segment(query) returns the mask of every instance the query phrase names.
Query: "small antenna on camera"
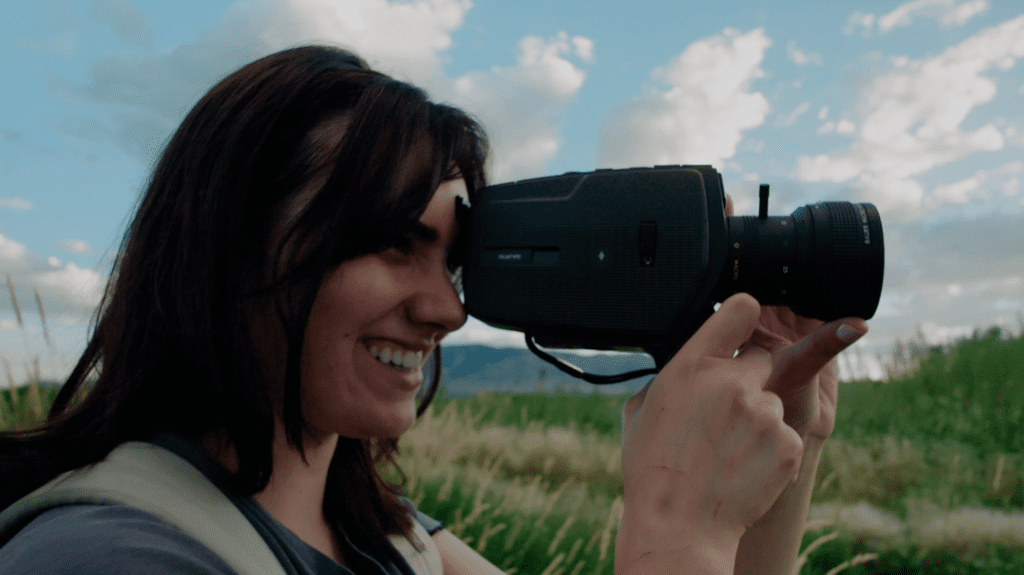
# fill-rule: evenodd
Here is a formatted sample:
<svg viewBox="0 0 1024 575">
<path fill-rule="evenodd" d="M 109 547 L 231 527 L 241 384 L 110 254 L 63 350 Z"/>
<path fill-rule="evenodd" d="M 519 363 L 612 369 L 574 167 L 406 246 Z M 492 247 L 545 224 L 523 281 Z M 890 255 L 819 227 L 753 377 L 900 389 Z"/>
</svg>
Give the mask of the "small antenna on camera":
<svg viewBox="0 0 1024 575">
<path fill-rule="evenodd" d="M 769 184 L 760 184 L 759 197 L 759 219 L 766 219 L 768 216 L 768 208 Z"/>
</svg>

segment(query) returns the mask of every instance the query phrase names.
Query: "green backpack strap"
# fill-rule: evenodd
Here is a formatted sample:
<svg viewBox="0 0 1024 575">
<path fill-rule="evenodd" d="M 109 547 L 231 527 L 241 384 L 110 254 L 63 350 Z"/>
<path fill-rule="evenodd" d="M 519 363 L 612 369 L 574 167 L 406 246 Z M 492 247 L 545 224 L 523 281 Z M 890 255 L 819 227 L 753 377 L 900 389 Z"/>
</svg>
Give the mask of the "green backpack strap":
<svg viewBox="0 0 1024 575">
<path fill-rule="evenodd" d="M 112 450 L 106 459 L 91 467 L 67 472 L 16 502 L 0 514 L 0 547 L 42 512 L 54 507 L 78 503 L 122 504 L 150 513 L 173 527 L 197 540 L 219 556 L 240 575 L 285 575 L 284 569 L 258 532 L 230 500 L 196 468 L 173 452 L 152 444 L 134 441 L 125 443 Z"/>
</svg>

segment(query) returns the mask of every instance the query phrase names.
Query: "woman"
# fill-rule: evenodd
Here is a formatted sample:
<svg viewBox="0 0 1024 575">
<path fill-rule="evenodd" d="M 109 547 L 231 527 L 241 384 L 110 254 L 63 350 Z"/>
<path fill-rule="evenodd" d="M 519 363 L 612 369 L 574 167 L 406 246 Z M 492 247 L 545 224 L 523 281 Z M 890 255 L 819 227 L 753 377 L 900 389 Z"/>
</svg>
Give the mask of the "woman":
<svg viewBox="0 0 1024 575">
<path fill-rule="evenodd" d="M 190 112 L 166 148 L 126 236 L 90 342 L 41 429 L 0 435 L 0 508 L 18 520 L 0 521 L 0 572 L 111 573 L 111 565 L 144 573 L 231 573 L 239 570 L 231 540 L 238 529 L 254 528 L 273 553 L 267 565 L 291 573 L 483 573 L 502 572 L 400 497 L 400 487 L 382 481 L 377 463 L 392 463 L 398 438 L 431 401 L 440 373 L 439 341 L 466 321 L 458 295 L 456 197 L 472 199 L 484 185 L 485 137 L 476 122 L 454 108 L 431 103 L 420 90 L 373 71 L 351 53 L 322 46 L 282 51 L 249 64 L 220 82 Z M 658 573 L 683 565 L 729 573 L 749 555 L 785 548 L 802 525 L 801 505 L 817 464 L 803 446 L 807 431 L 828 435 L 835 380 L 815 375 L 844 346 L 832 324 L 789 346 L 815 326 L 756 328 L 761 308 L 743 294 L 730 298 L 645 390 L 629 401 L 624 412 L 623 464 L 626 508 L 616 547 L 616 572 Z M 37 494 L 71 479 L 114 469 L 114 483 L 132 467 L 109 467 L 125 457 L 160 457 L 136 468 L 147 474 L 143 488 L 162 482 L 158 467 L 174 478 L 192 473 L 195 489 L 173 489 L 157 499 L 155 511 L 93 496 L 39 504 Z M 208 494 L 245 520 L 200 541 L 203 527 L 182 528 L 164 500 L 173 497 L 192 514 L 208 512 Z M 781 504 L 760 533 L 772 534 L 761 542 L 746 529 Z M 694 429 L 705 435 L 697 443 L 679 440 Z M 94 368 L 99 376 L 90 390 L 82 386 Z M 71 401 L 78 390 L 87 391 L 76 406 Z M 797 488 L 785 487 L 799 470 Z M 846 321 L 864 332 L 862 320 Z"/>
</svg>

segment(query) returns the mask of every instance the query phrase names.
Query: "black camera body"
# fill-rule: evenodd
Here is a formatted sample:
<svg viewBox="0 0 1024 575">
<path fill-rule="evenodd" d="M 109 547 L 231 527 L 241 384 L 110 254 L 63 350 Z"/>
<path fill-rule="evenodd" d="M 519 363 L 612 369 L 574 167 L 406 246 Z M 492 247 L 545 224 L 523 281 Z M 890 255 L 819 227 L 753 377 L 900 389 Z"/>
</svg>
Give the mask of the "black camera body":
<svg viewBox="0 0 1024 575">
<path fill-rule="evenodd" d="M 826 320 L 849 316 L 872 317 L 880 297 L 884 259 L 881 224 L 876 209 L 870 204 L 828 202 L 800 208 L 789 216 L 767 217 L 767 186 L 762 186 L 761 216 L 726 216 L 722 177 L 712 166 L 661 166 L 565 174 L 490 186 L 480 191 L 471 208 L 459 205 L 459 220 L 465 231 L 463 279 L 466 312 L 494 327 L 522 331 L 545 347 L 649 352 L 660 369 L 714 311 L 714 304 L 741 290 L 750 293 L 764 305 L 788 305 L 800 315 Z"/>
</svg>

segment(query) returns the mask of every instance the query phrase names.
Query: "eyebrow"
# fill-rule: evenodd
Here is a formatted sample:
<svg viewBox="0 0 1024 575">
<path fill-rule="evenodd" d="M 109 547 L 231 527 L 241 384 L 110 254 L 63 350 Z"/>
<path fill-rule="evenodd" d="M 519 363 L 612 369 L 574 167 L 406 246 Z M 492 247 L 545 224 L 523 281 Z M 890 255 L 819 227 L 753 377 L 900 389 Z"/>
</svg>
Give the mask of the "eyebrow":
<svg viewBox="0 0 1024 575">
<path fill-rule="evenodd" d="M 415 221 L 411 227 L 410 232 L 414 239 L 428 244 L 436 242 L 440 236 L 440 233 L 437 229 L 427 225 L 420 221 Z M 454 233 L 452 237 L 452 244 L 454 244 L 459 240 L 461 232 L 461 227 L 457 218 L 454 222 Z"/>
</svg>

